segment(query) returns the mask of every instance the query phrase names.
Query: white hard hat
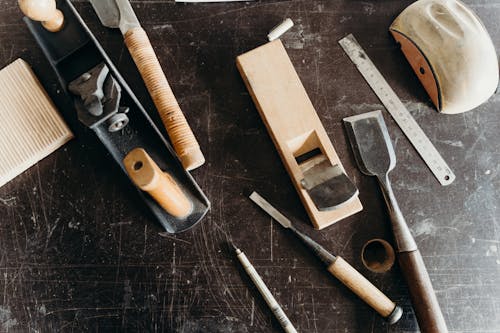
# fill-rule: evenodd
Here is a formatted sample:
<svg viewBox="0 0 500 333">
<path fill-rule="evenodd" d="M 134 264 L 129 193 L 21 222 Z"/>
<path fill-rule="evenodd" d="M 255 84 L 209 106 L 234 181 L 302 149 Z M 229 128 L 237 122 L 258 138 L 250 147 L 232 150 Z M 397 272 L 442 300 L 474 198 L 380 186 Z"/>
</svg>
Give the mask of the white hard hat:
<svg viewBox="0 0 500 333">
<path fill-rule="evenodd" d="M 483 24 L 473 11 L 465 6 L 462 2 L 454 0 L 419 0 L 408 7 L 396 18 L 390 27 L 390 31 L 396 40 L 401 44 L 401 48 L 410 64 L 428 93 L 439 112 L 454 114 L 468 111 L 487 101 L 490 96 L 495 93 L 499 82 L 499 67 L 494 45 Z"/>
</svg>

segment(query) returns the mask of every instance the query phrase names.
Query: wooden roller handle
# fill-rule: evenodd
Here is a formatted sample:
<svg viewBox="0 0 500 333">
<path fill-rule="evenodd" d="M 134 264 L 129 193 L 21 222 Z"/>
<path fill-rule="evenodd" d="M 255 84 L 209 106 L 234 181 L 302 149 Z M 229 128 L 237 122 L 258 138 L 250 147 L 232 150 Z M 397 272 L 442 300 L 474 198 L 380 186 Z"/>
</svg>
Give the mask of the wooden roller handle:
<svg viewBox="0 0 500 333">
<path fill-rule="evenodd" d="M 369 305 L 383 317 L 388 318 L 396 310 L 396 304 L 392 301 L 376 287 L 348 263 L 342 258 L 337 256 L 335 261 L 328 267 L 328 271 L 338 279 L 359 297 Z M 394 322 L 398 320 L 401 314 L 399 316 Z"/>
<path fill-rule="evenodd" d="M 162 69 L 146 33 L 142 27 L 137 27 L 129 30 L 125 33 L 125 43 L 142 77 L 154 103 L 157 108 L 163 123 L 172 142 L 173 146 L 183 165 L 186 170 L 192 170 L 202 165 L 205 161 L 199 145 L 182 112 Z"/>
<path fill-rule="evenodd" d="M 64 24 L 64 16 L 61 11 L 56 9 L 56 4 L 55 0 L 18 0 L 19 5 L 22 12 L 28 17 L 33 20 L 42 22 L 42 26 L 47 30 L 51 32 L 58 32 L 63 28 Z"/>
<path fill-rule="evenodd" d="M 134 183 L 142 190 L 148 192 L 163 209 L 173 216 L 179 218 L 187 217 L 192 211 L 192 203 L 185 195 L 172 177 L 167 173 L 162 171 L 158 166 L 151 158 L 143 148 L 136 148 L 128 153 L 124 160 L 124 164 L 128 174 Z"/>
<path fill-rule="evenodd" d="M 400 267 L 408 285 L 413 306 L 421 332 L 426 333 L 442 333 L 449 332 L 434 291 L 427 271 L 420 252 L 417 250 L 415 251 L 398 253 Z"/>
</svg>

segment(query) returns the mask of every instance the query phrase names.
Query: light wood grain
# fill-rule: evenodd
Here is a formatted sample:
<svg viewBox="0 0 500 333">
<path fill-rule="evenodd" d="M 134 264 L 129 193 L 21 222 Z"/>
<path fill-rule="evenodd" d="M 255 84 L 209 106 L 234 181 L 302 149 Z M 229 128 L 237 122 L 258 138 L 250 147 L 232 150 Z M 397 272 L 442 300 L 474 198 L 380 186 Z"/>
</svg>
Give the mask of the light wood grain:
<svg viewBox="0 0 500 333">
<path fill-rule="evenodd" d="M 0 71 L 0 187 L 60 147 L 74 136 L 59 114 L 54 105 L 27 63 L 20 58 Z"/>
<path fill-rule="evenodd" d="M 341 257 L 337 257 L 335 261 L 328 267 L 328 271 L 338 279 L 375 310 L 383 317 L 386 318 L 391 315 L 396 306 L 397 305 L 393 302 L 369 281 Z"/>
<path fill-rule="evenodd" d="M 337 154 L 280 40 L 275 40 L 237 57 L 237 66 L 280 155 L 285 166 L 315 228 L 321 229 L 357 212 L 362 210 L 362 205 L 357 197 L 337 209 L 330 211 L 319 211 L 309 195 L 300 183 L 304 175 L 295 158 L 316 148 L 320 148 L 322 152 L 333 165 L 341 163 Z"/>
<path fill-rule="evenodd" d="M 64 16 L 62 12 L 56 9 L 56 0 L 19 0 L 18 2 L 21 10 L 26 16 L 33 20 L 42 22 L 42 26 L 49 31 L 54 32 L 60 31 L 63 27 L 64 23 Z"/>
<path fill-rule="evenodd" d="M 186 216 L 192 212 L 192 203 L 185 195 L 172 177 L 167 173 L 162 171 L 145 150 L 141 148 L 136 148 L 127 154 L 123 161 L 128 174 L 137 187 L 150 194 L 163 209 L 173 216 L 181 218 Z"/>
<path fill-rule="evenodd" d="M 391 29 L 390 31 L 397 42 L 400 43 L 401 48 L 413 70 L 421 82 L 436 108 L 439 112 L 441 110 L 440 95 L 439 96 L 438 86 L 432 69 L 427 60 L 418 48 L 404 35 Z"/>
<path fill-rule="evenodd" d="M 192 170 L 204 164 L 205 160 L 198 143 L 175 97 L 162 69 L 146 33 L 140 26 L 129 30 L 124 36 L 127 47 L 141 75 L 158 111 L 176 152 L 183 165 L 186 170 Z"/>
</svg>

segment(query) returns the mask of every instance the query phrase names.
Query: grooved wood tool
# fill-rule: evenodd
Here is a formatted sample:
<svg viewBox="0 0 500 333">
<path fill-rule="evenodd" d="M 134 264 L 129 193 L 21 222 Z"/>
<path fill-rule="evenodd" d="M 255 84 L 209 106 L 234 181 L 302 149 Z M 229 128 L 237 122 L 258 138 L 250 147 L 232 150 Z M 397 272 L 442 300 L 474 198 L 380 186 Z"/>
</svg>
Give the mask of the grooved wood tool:
<svg viewBox="0 0 500 333">
<path fill-rule="evenodd" d="M 28 64 L 23 59 L 18 59 L 0 71 L 0 120 L 0 187 L 29 168 L 33 165 L 53 152 L 71 139 L 73 135 Z"/>
<path fill-rule="evenodd" d="M 186 170 L 192 170 L 204 164 L 205 159 L 198 143 L 175 97 L 157 58 L 153 48 L 145 31 L 141 26 L 128 0 L 90 0 L 91 3 L 103 25 L 110 28 L 119 28 L 124 36 L 125 43 L 140 73 L 158 111 L 176 152 Z"/>
</svg>

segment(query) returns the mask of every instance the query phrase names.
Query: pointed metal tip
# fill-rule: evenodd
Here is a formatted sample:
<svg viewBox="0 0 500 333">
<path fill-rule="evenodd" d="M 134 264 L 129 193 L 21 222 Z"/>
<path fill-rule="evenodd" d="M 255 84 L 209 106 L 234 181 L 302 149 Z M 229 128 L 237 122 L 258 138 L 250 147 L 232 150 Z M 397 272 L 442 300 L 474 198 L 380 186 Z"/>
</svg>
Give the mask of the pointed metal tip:
<svg viewBox="0 0 500 333">
<path fill-rule="evenodd" d="M 241 252 L 241 251 L 232 241 L 228 241 L 228 242 L 236 254 L 240 254 Z"/>
</svg>

